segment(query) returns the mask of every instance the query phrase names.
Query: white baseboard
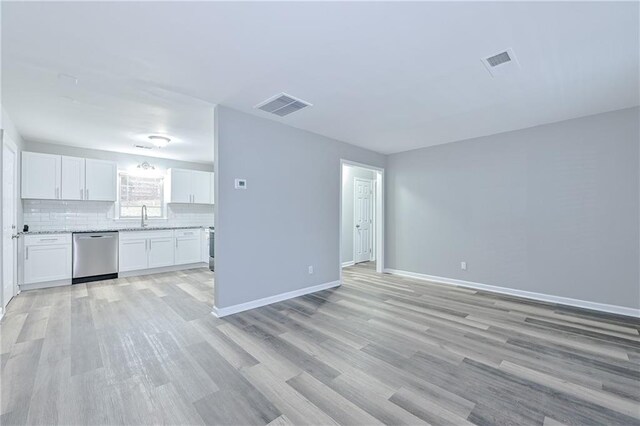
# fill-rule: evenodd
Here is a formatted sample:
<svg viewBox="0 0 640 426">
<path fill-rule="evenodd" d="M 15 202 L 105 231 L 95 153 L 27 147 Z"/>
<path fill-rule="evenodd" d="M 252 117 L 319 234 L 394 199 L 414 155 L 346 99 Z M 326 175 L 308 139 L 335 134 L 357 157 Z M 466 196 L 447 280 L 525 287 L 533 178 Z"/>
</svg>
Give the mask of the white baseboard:
<svg viewBox="0 0 640 426">
<path fill-rule="evenodd" d="M 341 267 L 342 265 L 342 269 L 343 268 L 355 265 L 355 262 L 353 261 L 348 261 L 346 262 L 342 262 Z"/>
<path fill-rule="evenodd" d="M 264 306 L 304 295 L 339 286 L 342 283 L 338 280 L 284 293 L 244 303 L 221 308 L 214 306 L 212 311 L 213 315 L 219 318 L 229 315 L 252 309 Z"/>
<path fill-rule="evenodd" d="M 118 275 L 119 278 L 127 277 L 140 276 L 160 273 L 177 271 L 205 267 L 209 267 L 208 263 L 191 263 L 193 264 L 174 265 L 170 266 L 139 270 L 131 271 L 119 272 Z"/>
<path fill-rule="evenodd" d="M 540 301 L 582 308 L 632 317 L 640 318 L 640 309 L 636 309 L 622 306 L 606 304 L 552 295 L 508 288 L 461 280 L 418 273 L 388 268 L 384 268 L 384 272 L 396 275 L 430 281 L 437 283 L 463 287 L 520 297 Z"/>
</svg>

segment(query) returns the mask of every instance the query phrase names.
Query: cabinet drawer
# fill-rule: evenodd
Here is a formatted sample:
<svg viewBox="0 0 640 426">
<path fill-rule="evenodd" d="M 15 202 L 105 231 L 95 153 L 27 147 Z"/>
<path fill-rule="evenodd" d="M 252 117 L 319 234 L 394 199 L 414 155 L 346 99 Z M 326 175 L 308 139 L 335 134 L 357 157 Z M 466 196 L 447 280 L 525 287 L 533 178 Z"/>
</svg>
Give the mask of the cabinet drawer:
<svg viewBox="0 0 640 426">
<path fill-rule="evenodd" d="M 120 240 L 138 239 L 161 238 L 172 238 L 174 230 L 155 230 L 153 231 L 120 231 L 119 234 Z"/>
<path fill-rule="evenodd" d="M 199 239 L 200 233 L 200 229 L 182 229 L 180 230 L 175 230 L 175 237 L 198 237 Z"/>
<path fill-rule="evenodd" d="M 71 234 L 44 234 L 40 235 L 26 235 L 24 241 L 25 246 L 47 245 L 58 244 L 71 244 Z"/>
</svg>

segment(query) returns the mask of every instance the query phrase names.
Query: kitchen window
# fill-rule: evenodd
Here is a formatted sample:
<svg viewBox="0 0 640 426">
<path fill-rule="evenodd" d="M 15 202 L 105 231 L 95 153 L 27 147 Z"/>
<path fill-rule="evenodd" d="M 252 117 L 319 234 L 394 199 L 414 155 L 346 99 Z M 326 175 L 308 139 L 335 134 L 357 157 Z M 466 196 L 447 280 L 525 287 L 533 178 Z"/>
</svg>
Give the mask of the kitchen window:
<svg viewBox="0 0 640 426">
<path fill-rule="evenodd" d="M 125 172 L 119 172 L 118 177 L 118 217 L 121 219 L 136 218 L 140 218 L 142 205 L 147 205 L 147 213 L 149 218 L 165 218 L 164 187 L 164 177 L 152 176 L 148 176 Z"/>
</svg>

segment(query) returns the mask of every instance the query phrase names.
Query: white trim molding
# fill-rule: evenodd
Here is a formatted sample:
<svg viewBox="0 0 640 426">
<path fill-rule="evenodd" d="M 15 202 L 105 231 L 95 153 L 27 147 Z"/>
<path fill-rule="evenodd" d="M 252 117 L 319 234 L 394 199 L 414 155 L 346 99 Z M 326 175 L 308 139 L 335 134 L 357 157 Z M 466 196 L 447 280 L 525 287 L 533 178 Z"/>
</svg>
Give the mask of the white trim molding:
<svg viewBox="0 0 640 426">
<path fill-rule="evenodd" d="M 341 267 L 342 265 L 342 269 L 343 268 L 355 265 L 355 263 L 353 260 L 351 261 L 342 262 Z"/>
<path fill-rule="evenodd" d="M 283 293 L 244 303 L 221 308 L 214 306 L 213 309 L 212 314 L 218 318 L 272 304 L 297 297 L 340 286 L 341 282 L 338 280 L 300 289 Z"/>
<path fill-rule="evenodd" d="M 395 275 L 429 281 L 436 283 L 462 287 L 486 291 L 530 299 L 534 300 L 587 309 L 620 315 L 640 318 L 640 309 L 637 309 L 621 306 L 588 301 L 546 294 L 527 291 L 455 279 L 424 274 L 389 268 L 385 268 L 383 272 Z"/>
</svg>

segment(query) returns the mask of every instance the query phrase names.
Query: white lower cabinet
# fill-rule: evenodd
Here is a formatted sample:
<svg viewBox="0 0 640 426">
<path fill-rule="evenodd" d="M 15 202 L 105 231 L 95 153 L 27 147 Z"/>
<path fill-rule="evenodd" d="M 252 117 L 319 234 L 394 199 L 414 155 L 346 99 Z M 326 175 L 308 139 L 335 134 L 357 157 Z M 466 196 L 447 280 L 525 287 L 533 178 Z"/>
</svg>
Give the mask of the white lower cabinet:
<svg viewBox="0 0 640 426">
<path fill-rule="evenodd" d="M 202 263 L 202 242 L 200 229 L 180 230 L 134 231 L 121 231 L 119 238 L 119 272 L 137 271 L 156 268 L 197 263 Z"/>
<path fill-rule="evenodd" d="M 174 239 L 173 230 L 161 230 L 157 231 L 141 231 L 119 232 L 119 272 L 124 272 L 154 268 L 170 266 L 174 265 L 174 256 L 173 243 Z"/>
<path fill-rule="evenodd" d="M 207 263 L 209 262 L 210 244 L 210 233 L 208 229 L 204 229 L 201 233 L 202 246 L 201 251 L 202 251 L 201 256 L 201 261 Z"/>
<path fill-rule="evenodd" d="M 47 234 L 43 235 L 29 235 L 25 236 L 23 249 L 24 263 L 23 284 L 31 284 L 52 281 L 71 280 L 72 272 L 72 253 L 71 234 Z"/>
<path fill-rule="evenodd" d="M 148 268 L 147 239 L 143 238 L 138 238 L 124 239 L 122 235 L 126 233 L 120 233 L 119 242 L 119 272 L 131 271 L 144 269 Z"/>
<path fill-rule="evenodd" d="M 175 241 L 175 264 L 178 265 L 193 263 L 198 263 L 202 261 L 202 244 L 199 229 L 195 229 L 191 230 L 176 230 L 175 233 L 176 240 Z"/>
<path fill-rule="evenodd" d="M 173 236 L 164 238 L 160 237 L 149 239 L 149 268 L 164 267 L 174 265 L 174 238 Z"/>
<path fill-rule="evenodd" d="M 177 265 L 185 265 L 201 263 L 207 261 L 204 257 L 203 238 L 201 229 L 188 229 L 176 230 L 167 230 L 139 231 L 120 231 L 119 236 L 119 272 L 140 271 Z M 29 285 L 25 288 L 37 288 L 50 286 L 38 284 L 51 282 L 51 285 L 61 285 L 67 280 L 71 285 L 72 273 L 72 234 L 60 234 L 24 235 L 22 250 L 22 277 L 19 284 Z"/>
</svg>

